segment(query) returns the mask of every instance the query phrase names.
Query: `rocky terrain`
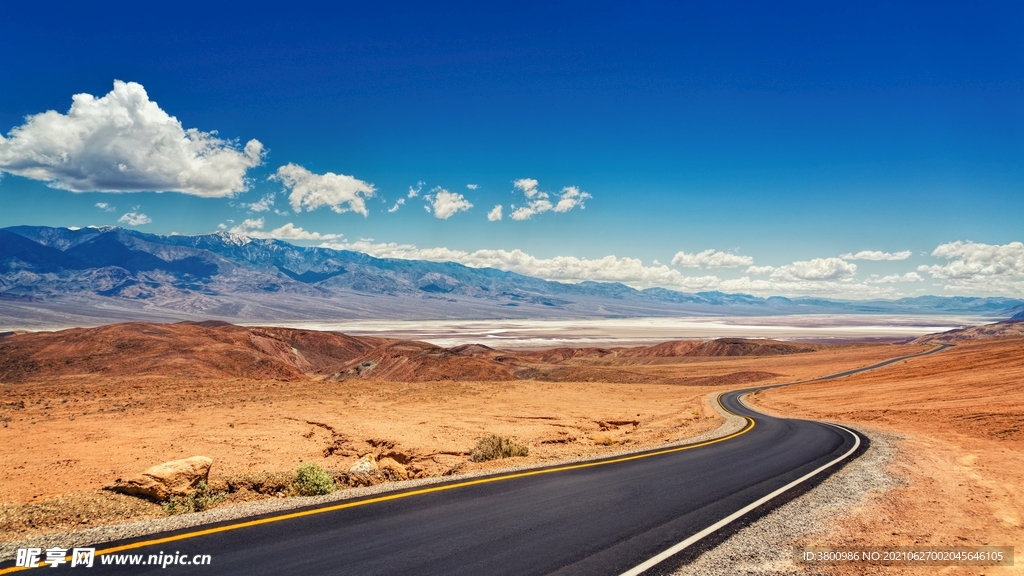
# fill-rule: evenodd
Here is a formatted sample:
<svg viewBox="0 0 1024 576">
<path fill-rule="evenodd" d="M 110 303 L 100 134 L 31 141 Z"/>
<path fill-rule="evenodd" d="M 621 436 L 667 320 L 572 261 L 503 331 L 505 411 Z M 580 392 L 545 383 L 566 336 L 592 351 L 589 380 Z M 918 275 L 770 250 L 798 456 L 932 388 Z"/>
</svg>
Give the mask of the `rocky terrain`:
<svg viewBox="0 0 1024 576">
<path fill-rule="evenodd" d="M 721 419 L 706 400 L 708 393 L 754 382 L 766 384 L 821 375 L 868 364 L 923 347 L 885 344 L 816 346 L 736 339 L 671 343 L 645 348 L 574 348 L 507 352 L 478 345 L 443 348 L 420 342 L 348 337 L 337 333 L 240 326 L 211 322 L 167 324 L 134 323 L 47 333 L 9 334 L 0 341 L 0 540 L 166 514 L 159 504 L 102 489 L 111 485 L 142 486 L 165 464 L 200 455 L 212 459 L 207 478 L 217 506 L 287 496 L 294 468 L 301 463 L 318 463 L 342 486 L 547 463 L 678 441 L 714 429 Z M 490 462 L 473 462 L 474 444 L 496 434 L 528 449 L 528 455 Z M 377 470 L 352 474 L 361 461 Z"/>
<path fill-rule="evenodd" d="M 868 546 L 963 545 L 1015 546 L 1018 565 L 1024 539 L 1024 494 L 1020 489 L 1024 463 L 1020 457 L 1024 447 L 1024 336 L 996 337 L 977 329 L 978 339 L 959 339 L 953 347 L 937 354 L 911 360 L 888 368 L 831 381 L 811 382 L 792 387 L 766 391 L 752 399 L 756 407 L 789 416 L 822 419 L 856 427 L 885 431 L 899 439 L 897 455 L 887 471 L 901 483 L 887 492 L 875 492 L 867 501 L 838 516 L 829 531 L 784 545 Z M 942 574 L 1019 574 L 1018 568 L 975 567 L 942 567 Z M 909 574 L 934 574 L 936 567 L 899 570 Z M 856 568 L 832 568 L 831 573 L 858 574 Z M 878 573 L 894 573 L 895 568 L 878 569 Z"/>
<path fill-rule="evenodd" d="M 1020 318 L 984 325 L 952 330 L 941 333 L 927 335 L 913 340 L 914 343 L 952 343 L 984 339 L 1024 336 L 1024 313 L 1019 313 Z"/>
<path fill-rule="evenodd" d="M 625 369 L 621 366 L 654 362 L 658 359 L 745 356 L 769 356 L 810 352 L 824 347 L 799 345 L 769 340 L 722 339 L 707 341 L 674 341 L 648 347 L 555 349 L 543 351 L 498 351 L 482 345 L 465 345 L 448 349 L 422 342 L 348 336 L 342 333 L 269 327 L 242 327 L 218 321 L 167 324 L 137 323 L 114 324 L 96 328 L 12 334 L 0 338 L 0 382 L 15 383 L 77 377 L 138 377 L 153 376 L 200 379 L 234 378 L 283 381 L 325 378 L 332 380 L 369 379 L 399 382 L 544 380 L 549 381 L 609 381 L 686 383 L 694 386 L 752 382 L 776 377 L 774 373 L 753 371 L 694 379 L 668 378 Z"/>
</svg>

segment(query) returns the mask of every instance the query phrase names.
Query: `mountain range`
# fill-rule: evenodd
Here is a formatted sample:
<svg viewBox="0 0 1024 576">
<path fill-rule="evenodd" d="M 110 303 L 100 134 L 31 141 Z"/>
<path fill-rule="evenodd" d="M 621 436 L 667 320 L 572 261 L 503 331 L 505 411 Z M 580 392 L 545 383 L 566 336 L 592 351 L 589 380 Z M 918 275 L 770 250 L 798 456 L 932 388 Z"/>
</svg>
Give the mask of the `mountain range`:
<svg viewBox="0 0 1024 576">
<path fill-rule="evenodd" d="M 299 246 L 278 240 L 252 238 L 224 232 L 194 236 L 161 236 L 115 227 L 73 229 L 33 226 L 0 228 L 0 325 L 25 327 L 92 325 L 125 320 L 166 321 L 217 319 L 235 322 L 322 321 L 352 319 L 464 319 L 823 314 L 969 314 L 1004 318 L 1024 311 L 1024 299 L 925 296 L 895 300 L 846 301 L 815 298 L 758 297 L 717 292 L 685 293 L 661 288 L 635 289 L 620 283 L 591 282 L 561 283 L 490 268 L 471 268 L 458 263 L 376 258 L 360 252 Z"/>
</svg>

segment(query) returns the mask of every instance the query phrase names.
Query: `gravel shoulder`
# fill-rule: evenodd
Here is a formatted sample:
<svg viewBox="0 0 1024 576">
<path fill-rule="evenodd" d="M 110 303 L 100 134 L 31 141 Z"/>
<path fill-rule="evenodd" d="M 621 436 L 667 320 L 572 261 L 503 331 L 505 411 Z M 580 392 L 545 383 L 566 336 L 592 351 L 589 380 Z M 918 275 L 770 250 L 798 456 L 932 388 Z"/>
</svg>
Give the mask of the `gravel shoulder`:
<svg viewBox="0 0 1024 576">
<path fill-rule="evenodd" d="M 857 426 L 856 431 L 869 438 L 870 445 L 865 452 L 807 492 L 779 507 L 736 532 L 717 546 L 704 552 L 691 562 L 679 567 L 673 572 L 673 576 L 686 576 L 697 575 L 804 576 L 821 573 L 817 569 L 795 563 L 793 557 L 794 547 L 798 545 L 824 545 L 828 543 L 813 541 L 829 532 L 835 521 L 849 515 L 873 496 L 887 491 L 903 483 L 901 479 L 890 474 L 887 470 L 896 455 L 901 436 Z"/>
</svg>

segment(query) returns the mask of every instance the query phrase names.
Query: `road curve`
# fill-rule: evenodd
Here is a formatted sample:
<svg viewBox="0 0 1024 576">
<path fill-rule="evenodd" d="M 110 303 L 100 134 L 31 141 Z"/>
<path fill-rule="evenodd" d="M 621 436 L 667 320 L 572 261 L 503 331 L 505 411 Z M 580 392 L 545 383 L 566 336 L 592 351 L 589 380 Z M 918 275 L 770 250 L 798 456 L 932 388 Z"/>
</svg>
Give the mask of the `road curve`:
<svg viewBox="0 0 1024 576">
<path fill-rule="evenodd" d="M 595 462 L 455 482 L 312 508 L 301 513 L 282 514 L 186 530 L 100 546 L 97 553 L 211 555 L 211 566 L 103 566 L 99 556 L 88 573 L 148 574 L 359 574 L 517 575 L 538 574 L 621 574 L 638 568 L 684 541 L 847 454 L 861 441 L 855 433 L 824 423 L 767 416 L 751 410 L 739 400 L 749 389 L 722 394 L 720 401 L 725 409 L 748 419 L 747 428 L 731 437 L 690 447 L 657 450 Z M 878 368 L 914 356 L 906 356 L 827 378 Z M 752 511 L 745 520 L 769 510 L 771 502 Z M 821 481 L 835 466 L 814 476 L 810 482 Z M 653 567 L 651 574 L 665 568 L 666 562 Z M 53 571 L 74 570 L 66 565 Z"/>
</svg>

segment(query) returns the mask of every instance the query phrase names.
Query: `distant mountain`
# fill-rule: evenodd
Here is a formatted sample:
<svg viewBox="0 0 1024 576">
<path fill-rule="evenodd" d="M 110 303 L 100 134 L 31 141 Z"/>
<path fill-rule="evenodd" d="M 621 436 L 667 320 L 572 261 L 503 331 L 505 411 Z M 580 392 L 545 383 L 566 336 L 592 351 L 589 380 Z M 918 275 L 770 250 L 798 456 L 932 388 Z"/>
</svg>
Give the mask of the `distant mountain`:
<svg viewBox="0 0 1024 576">
<path fill-rule="evenodd" d="M 1024 310 L 1022 310 L 1015 314 L 1010 318 L 1013 320 L 1024 320 Z"/>
<path fill-rule="evenodd" d="M 0 229 L 0 316 L 8 326 L 89 325 L 128 320 L 153 321 L 215 319 L 237 322 L 326 321 L 349 319 L 450 319 L 715 315 L 745 315 L 882 313 L 1007 315 L 1024 306 L 1024 300 L 1001 298 L 947 298 L 930 296 L 889 301 L 841 301 L 808 298 L 758 297 L 717 292 L 685 293 L 659 288 L 637 290 L 619 283 L 584 282 L 575 284 L 555 282 L 489 268 L 472 268 L 457 263 L 375 258 L 360 252 L 296 246 L 283 241 L 258 239 L 226 233 L 191 236 L 160 236 L 114 227 L 76 229 L 18 226 Z"/>
</svg>

